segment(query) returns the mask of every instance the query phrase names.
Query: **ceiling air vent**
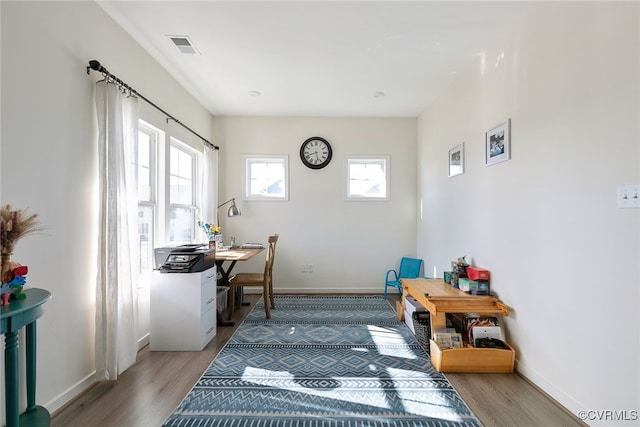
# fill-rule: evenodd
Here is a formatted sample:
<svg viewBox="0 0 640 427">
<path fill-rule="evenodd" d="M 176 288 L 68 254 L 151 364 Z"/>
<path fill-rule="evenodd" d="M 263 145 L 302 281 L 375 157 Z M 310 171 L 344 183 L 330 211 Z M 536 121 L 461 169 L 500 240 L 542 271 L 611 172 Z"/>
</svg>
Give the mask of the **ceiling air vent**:
<svg viewBox="0 0 640 427">
<path fill-rule="evenodd" d="M 182 53 L 187 54 L 199 54 L 199 53 L 194 46 L 189 37 L 185 36 L 168 36 L 174 44 Z"/>
</svg>

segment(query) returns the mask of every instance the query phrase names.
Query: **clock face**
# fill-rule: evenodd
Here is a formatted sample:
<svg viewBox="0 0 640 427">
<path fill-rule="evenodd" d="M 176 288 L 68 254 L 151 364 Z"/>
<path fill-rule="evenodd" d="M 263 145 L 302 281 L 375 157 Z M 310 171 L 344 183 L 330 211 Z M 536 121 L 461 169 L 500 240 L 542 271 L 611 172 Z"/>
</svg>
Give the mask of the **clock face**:
<svg viewBox="0 0 640 427">
<path fill-rule="evenodd" d="M 312 137 L 303 142 L 300 151 L 300 156 L 303 163 L 308 167 L 312 169 L 320 169 L 328 165 L 332 157 L 332 149 L 329 143 L 324 139 L 320 137 Z"/>
</svg>

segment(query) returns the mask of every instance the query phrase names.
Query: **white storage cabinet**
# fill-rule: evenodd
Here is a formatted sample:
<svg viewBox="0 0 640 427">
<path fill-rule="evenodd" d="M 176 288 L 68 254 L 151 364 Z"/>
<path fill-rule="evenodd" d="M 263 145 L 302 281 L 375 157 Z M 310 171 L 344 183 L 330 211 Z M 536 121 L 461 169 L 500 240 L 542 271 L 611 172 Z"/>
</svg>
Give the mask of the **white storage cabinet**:
<svg viewBox="0 0 640 427">
<path fill-rule="evenodd" d="M 205 271 L 196 273 L 162 273 L 158 271 L 153 271 L 152 275 L 150 295 L 150 351 L 201 351 L 216 334 L 216 319 L 217 315 L 216 306 L 216 266 Z"/>
</svg>

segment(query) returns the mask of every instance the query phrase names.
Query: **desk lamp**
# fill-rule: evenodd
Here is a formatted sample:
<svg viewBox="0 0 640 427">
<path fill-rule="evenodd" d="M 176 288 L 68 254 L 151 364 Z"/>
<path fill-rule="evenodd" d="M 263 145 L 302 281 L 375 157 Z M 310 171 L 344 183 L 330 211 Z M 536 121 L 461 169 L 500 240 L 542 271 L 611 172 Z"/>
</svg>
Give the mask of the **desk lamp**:
<svg viewBox="0 0 640 427">
<path fill-rule="evenodd" d="M 235 203 L 235 198 L 226 201 L 218 206 L 218 208 L 219 208 L 229 203 L 232 203 L 227 212 L 227 217 L 241 216 L 241 212 Z"/>
</svg>

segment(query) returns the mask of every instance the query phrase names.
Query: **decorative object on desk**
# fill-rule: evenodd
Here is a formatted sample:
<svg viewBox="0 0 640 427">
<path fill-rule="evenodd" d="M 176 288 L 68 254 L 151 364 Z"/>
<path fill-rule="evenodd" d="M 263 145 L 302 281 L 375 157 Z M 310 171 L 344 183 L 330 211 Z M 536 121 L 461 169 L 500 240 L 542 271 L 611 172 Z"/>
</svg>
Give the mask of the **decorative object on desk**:
<svg viewBox="0 0 640 427">
<path fill-rule="evenodd" d="M 264 248 L 264 244 L 260 243 L 245 243 L 241 245 L 242 250 L 243 249 L 262 249 Z"/>
<path fill-rule="evenodd" d="M 490 282 L 487 280 L 477 280 L 478 285 L 477 289 L 471 289 L 471 294 L 474 295 L 489 295 L 491 294 L 490 287 Z"/>
<path fill-rule="evenodd" d="M 444 271 L 443 274 L 443 279 L 445 283 L 450 284 L 451 284 L 452 278 L 451 271 Z"/>
<path fill-rule="evenodd" d="M 219 353 L 193 388 L 165 423 L 164 427 L 206 425 L 267 425 L 290 427 L 299 425 L 348 426 L 365 425 L 390 426 L 480 426 L 479 422 L 443 374 L 436 372 L 428 357 L 409 330 L 397 318 L 389 302 L 375 296 L 289 296 L 279 295 L 275 299 L 279 310 L 274 310 L 270 320 L 265 319 L 263 313 L 265 301 L 261 299 Z"/>
<path fill-rule="evenodd" d="M 464 142 L 459 145 L 449 150 L 449 159 L 448 176 L 451 177 L 464 173 Z"/>
<path fill-rule="evenodd" d="M 215 246 L 216 250 L 223 250 L 224 248 L 224 238 L 222 233 L 216 233 L 214 236 Z"/>
<path fill-rule="evenodd" d="M 502 123 L 485 133 L 485 166 L 493 165 L 510 159 L 510 118 L 506 122 Z"/>
<path fill-rule="evenodd" d="M 478 281 L 476 281 L 472 280 L 467 277 L 459 277 L 458 282 L 458 288 L 463 291 L 469 293 L 473 290 L 477 290 L 479 285 L 478 286 Z"/>
<path fill-rule="evenodd" d="M 466 260 L 466 255 L 459 258 L 455 261 L 451 262 L 452 269 L 451 276 L 451 285 L 455 288 L 459 287 L 458 279 L 462 277 L 467 277 L 466 269 L 469 265 Z"/>
<path fill-rule="evenodd" d="M 208 240 L 209 244 L 209 248 L 218 248 L 218 243 L 220 239 L 216 236 L 221 236 L 221 230 L 219 226 L 212 224 L 206 223 L 201 220 L 198 220 L 198 225 L 207 235 Z M 219 245 L 221 248 L 222 244 Z"/>
</svg>

